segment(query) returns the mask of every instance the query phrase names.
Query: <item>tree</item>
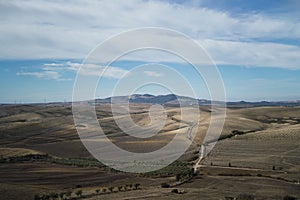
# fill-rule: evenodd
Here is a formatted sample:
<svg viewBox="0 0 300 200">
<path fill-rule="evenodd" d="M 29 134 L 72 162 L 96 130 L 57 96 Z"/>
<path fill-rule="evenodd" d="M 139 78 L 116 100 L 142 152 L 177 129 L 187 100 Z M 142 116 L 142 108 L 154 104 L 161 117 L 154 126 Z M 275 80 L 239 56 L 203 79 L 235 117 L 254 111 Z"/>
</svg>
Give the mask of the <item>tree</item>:
<svg viewBox="0 0 300 200">
<path fill-rule="evenodd" d="M 171 186 L 167 183 L 161 183 L 161 188 L 169 188 Z"/>
<path fill-rule="evenodd" d="M 136 190 L 139 188 L 140 185 L 141 184 L 137 183 L 134 185 Z"/>
<path fill-rule="evenodd" d="M 111 191 L 109 192 L 113 192 L 114 188 L 115 187 L 110 186 L 108 189 Z"/>
<path fill-rule="evenodd" d="M 124 186 L 118 186 L 118 190 L 121 191 L 123 187 Z"/>
<path fill-rule="evenodd" d="M 195 169 L 190 169 L 189 172 L 188 176 L 190 177 L 188 178 L 191 178 L 195 175 L 194 170 Z"/>
<path fill-rule="evenodd" d="M 59 195 L 56 193 L 51 193 L 50 196 L 52 199 L 57 199 Z"/>
<path fill-rule="evenodd" d="M 98 195 L 100 191 L 100 190 L 101 189 L 97 189 L 95 190 Z"/>
<path fill-rule="evenodd" d="M 272 169 L 275 170 L 275 166 L 273 165 Z"/>
<path fill-rule="evenodd" d="M 178 194 L 179 193 L 178 189 L 172 189 L 172 191 L 170 192 Z"/>
<path fill-rule="evenodd" d="M 42 198 L 42 200 L 49 200 L 50 199 L 50 195 L 43 195 Z"/>
<path fill-rule="evenodd" d="M 68 190 L 66 193 L 66 197 L 69 197 L 67 198 L 71 197 L 72 193 L 72 191 Z"/>
<path fill-rule="evenodd" d="M 65 192 L 61 192 L 59 195 L 62 200 L 66 194 Z"/>
<path fill-rule="evenodd" d="M 287 195 L 282 199 L 285 200 L 297 200 L 297 198 L 292 196 Z"/>
<path fill-rule="evenodd" d="M 176 174 L 176 178 L 175 176 L 176 181 L 179 181 L 181 177 L 181 174 Z"/>
<path fill-rule="evenodd" d="M 254 200 L 255 199 L 253 195 L 249 194 L 239 194 L 236 199 L 239 200 Z"/>
<path fill-rule="evenodd" d="M 79 197 L 83 196 L 82 195 L 82 190 L 78 190 L 78 192 L 77 190 L 75 194 Z"/>
<path fill-rule="evenodd" d="M 40 200 L 41 198 L 39 194 L 35 194 L 34 196 L 34 200 Z"/>
<path fill-rule="evenodd" d="M 103 188 L 102 191 L 104 193 L 106 193 L 107 189 L 105 188 Z"/>
<path fill-rule="evenodd" d="M 229 162 L 228 166 L 231 167 L 231 163 Z"/>
</svg>

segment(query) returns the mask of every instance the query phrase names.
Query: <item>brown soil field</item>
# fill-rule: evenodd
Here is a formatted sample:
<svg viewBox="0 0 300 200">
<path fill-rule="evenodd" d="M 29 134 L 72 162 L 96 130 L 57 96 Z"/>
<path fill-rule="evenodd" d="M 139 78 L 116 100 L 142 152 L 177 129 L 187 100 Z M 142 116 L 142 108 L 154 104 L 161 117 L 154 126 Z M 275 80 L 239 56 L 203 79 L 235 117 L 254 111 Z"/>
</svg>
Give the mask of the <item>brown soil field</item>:
<svg viewBox="0 0 300 200">
<path fill-rule="evenodd" d="M 210 154 L 201 162 L 197 174 L 186 182 L 170 188 L 161 188 L 161 183 L 175 183 L 176 169 L 169 173 L 158 172 L 158 175 L 132 174 L 114 171 L 102 166 L 82 165 L 77 162 L 94 163 L 89 153 L 81 142 L 76 131 L 73 119 L 71 107 L 44 105 L 1 105 L 0 110 L 0 155 L 1 159 L 0 168 L 0 185 L 1 199 L 34 199 L 34 195 L 41 193 L 49 194 L 53 192 L 58 193 L 71 190 L 73 198 L 94 200 L 99 199 L 223 199 L 227 197 L 240 197 L 249 195 L 255 199 L 282 199 L 286 194 L 300 199 L 300 107 L 267 107 L 245 108 L 227 108 L 227 115 L 221 139 Z M 182 137 L 184 142 L 189 125 L 185 123 L 180 124 L 181 110 L 175 107 L 166 107 L 167 120 L 163 129 L 155 136 L 145 139 L 138 139 L 130 136 L 120 130 L 114 120 L 109 105 L 96 106 L 97 116 L 100 124 L 111 141 L 123 149 L 135 152 L 148 152 L 164 147 L 178 132 Z M 190 148 L 179 160 L 190 165 L 196 162 L 198 149 L 202 142 L 209 124 L 212 110 L 208 107 L 201 107 L 198 131 L 193 144 Z M 149 105 L 133 104 L 130 108 L 131 116 L 134 122 L 140 125 L 150 124 L 150 120 L 148 112 Z M 136 183 L 141 184 L 139 189 L 128 188 L 118 191 L 116 187 Z M 188 118 L 192 121 L 196 116 L 191 107 L 183 107 L 189 114 Z M 35 155 L 47 155 L 46 159 L 36 160 L 29 158 Z M 83 191 L 83 197 L 76 197 L 75 192 L 79 190 Z M 94 193 L 97 188 L 106 188 L 106 192 Z M 174 187 L 183 193 L 177 194 L 171 192 Z M 111 192 L 107 192 L 110 185 L 116 188 Z M 231 134 L 236 130 L 242 133 L 237 135 Z M 115 117 L 121 118 L 125 117 L 121 113 Z"/>
</svg>

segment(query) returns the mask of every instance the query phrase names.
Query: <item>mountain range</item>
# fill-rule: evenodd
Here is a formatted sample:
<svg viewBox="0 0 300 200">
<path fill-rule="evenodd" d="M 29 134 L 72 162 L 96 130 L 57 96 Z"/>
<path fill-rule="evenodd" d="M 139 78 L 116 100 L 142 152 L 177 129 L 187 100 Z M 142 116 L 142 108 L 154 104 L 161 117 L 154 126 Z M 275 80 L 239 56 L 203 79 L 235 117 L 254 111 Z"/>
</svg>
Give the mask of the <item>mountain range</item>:
<svg viewBox="0 0 300 200">
<path fill-rule="evenodd" d="M 142 94 L 132 94 L 134 95 L 122 96 L 118 96 L 110 97 L 102 99 L 97 99 L 93 102 L 97 104 L 108 104 L 112 103 L 116 104 L 129 102 L 130 103 L 153 104 L 158 104 L 172 106 L 177 106 L 182 105 L 180 106 L 201 105 L 224 105 L 225 102 L 228 107 L 246 107 L 269 106 L 300 106 L 300 101 L 269 101 L 249 102 L 245 101 L 231 102 L 213 101 L 205 99 L 196 99 L 191 97 L 181 96 L 173 94 L 160 95 Z"/>
</svg>

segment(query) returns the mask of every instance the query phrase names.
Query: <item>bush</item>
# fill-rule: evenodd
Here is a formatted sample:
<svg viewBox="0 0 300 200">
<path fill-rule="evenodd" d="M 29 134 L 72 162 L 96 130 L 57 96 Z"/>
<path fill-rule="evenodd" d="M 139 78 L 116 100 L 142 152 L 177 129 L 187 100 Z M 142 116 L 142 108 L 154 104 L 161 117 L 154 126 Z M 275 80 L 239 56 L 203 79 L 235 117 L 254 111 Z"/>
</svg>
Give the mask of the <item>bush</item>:
<svg viewBox="0 0 300 200">
<path fill-rule="evenodd" d="M 50 196 L 52 199 L 56 199 L 60 196 L 56 193 L 51 193 Z"/>
<path fill-rule="evenodd" d="M 40 200 L 41 198 L 39 194 L 35 194 L 34 199 L 35 200 Z"/>
<path fill-rule="evenodd" d="M 237 200 L 254 200 L 254 196 L 250 194 L 239 194 L 237 198 Z"/>
<path fill-rule="evenodd" d="M 112 186 L 108 188 L 110 191 L 111 192 L 113 192 L 114 188 L 114 186 L 113 188 Z"/>
<path fill-rule="evenodd" d="M 83 196 L 82 195 L 82 190 L 78 190 L 78 192 L 77 190 L 75 194 L 79 197 Z"/>
<path fill-rule="evenodd" d="M 284 196 L 283 200 L 297 200 L 297 198 L 292 196 L 287 195 L 285 196 Z"/>
<path fill-rule="evenodd" d="M 65 195 L 67 196 L 65 197 L 71 197 L 72 193 L 72 191 L 70 190 L 68 190 Z"/>
<path fill-rule="evenodd" d="M 134 185 L 136 190 L 139 188 L 140 185 L 141 184 L 137 183 Z"/>
<path fill-rule="evenodd" d="M 172 189 L 172 191 L 170 192 L 178 194 L 178 192 L 179 194 L 178 189 Z"/>
<path fill-rule="evenodd" d="M 179 181 L 181 177 L 181 174 L 176 174 L 176 178 L 175 176 L 176 181 Z"/>
<path fill-rule="evenodd" d="M 167 183 L 161 183 L 161 188 L 169 188 L 171 186 Z"/>
<path fill-rule="evenodd" d="M 64 198 L 66 194 L 65 192 L 61 192 L 59 195 L 61 199 L 65 199 Z"/>
</svg>

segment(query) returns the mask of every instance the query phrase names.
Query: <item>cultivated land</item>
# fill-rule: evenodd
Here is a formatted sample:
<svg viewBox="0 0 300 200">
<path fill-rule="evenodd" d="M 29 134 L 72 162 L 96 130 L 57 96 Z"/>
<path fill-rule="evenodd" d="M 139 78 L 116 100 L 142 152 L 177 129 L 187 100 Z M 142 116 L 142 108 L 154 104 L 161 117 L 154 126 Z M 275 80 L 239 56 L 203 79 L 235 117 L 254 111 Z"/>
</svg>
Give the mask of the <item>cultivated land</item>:
<svg viewBox="0 0 300 200">
<path fill-rule="evenodd" d="M 34 199 L 35 194 L 49 195 L 57 199 L 55 194 L 60 194 L 67 199 L 71 198 L 95 200 L 99 199 L 227 199 L 283 199 L 286 195 L 300 199 L 300 107 L 264 107 L 242 108 L 228 108 L 226 122 L 220 140 L 210 154 L 200 162 L 197 172 L 193 177 L 190 173 L 198 158 L 198 151 L 210 122 L 210 117 L 213 110 L 208 106 L 200 106 L 201 115 L 196 137 L 190 149 L 177 161 L 166 168 L 155 172 L 143 174 L 133 174 L 120 172 L 110 169 L 91 157 L 89 153 L 82 144 L 77 134 L 70 105 L 56 104 L 58 105 L 0 105 L 0 185 L 1 199 Z M 186 142 L 190 123 L 179 123 L 181 112 L 180 108 L 173 106 L 165 106 L 167 117 L 165 126 L 156 136 L 146 139 L 140 139 L 134 138 L 122 132 L 115 123 L 111 113 L 110 104 L 96 106 L 98 120 L 107 135 L 115 144 L 124 149 L 134 152 L 148 152 L 159 149 L 168 143 L 178 132 L 182 137 L 182 142 Z M 139 125 L 144 125 L 150 122 L 148 112 L 150 104 L 132 104 L 130 110 L 132 119 Z M 181 107 L 190 115 L 191 122 L 195 118 L 193 106 Z M 82 195 L 76 195 L 76 191 L 82 191 Z M 122 118 L 121 112 L 117 117 Z"/>
</svg>

